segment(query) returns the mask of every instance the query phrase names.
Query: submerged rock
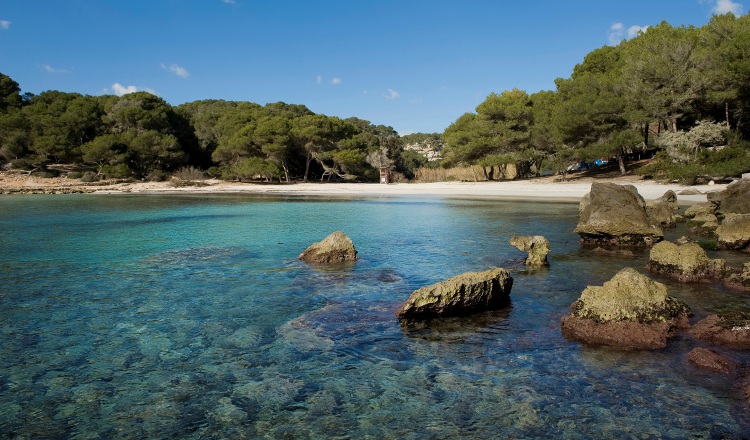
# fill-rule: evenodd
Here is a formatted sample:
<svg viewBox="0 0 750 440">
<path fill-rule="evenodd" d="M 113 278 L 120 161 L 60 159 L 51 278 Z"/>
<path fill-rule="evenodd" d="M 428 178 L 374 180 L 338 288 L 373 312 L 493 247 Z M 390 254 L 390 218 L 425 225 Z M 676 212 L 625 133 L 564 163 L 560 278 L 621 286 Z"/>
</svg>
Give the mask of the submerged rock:
<svg viewBox="0 0 750 440">
<path fill-rule="evenodd" d="M 305 250 L 298 258 L 309 263 L 333 263 L 356 260 L 358 251 L 354 247 L 352 240 L 341 231 L 336 231 L 331 234 L 321 241 L 314 243 Z"/>
<path fill-rule="evenodd" d="M 528 252 L 528 256 L 524 261 L 525 264 L 531 266 L 544 266 L 548 265 L 547 256 L 550 251 L 550 243 L 544 236 L 515 236 L 510 239 L 510 244 L 522 251 Z"/>
<path fill-rule="evenodd" d="M 687 360 L 698 368 L 725 374 L 729 374 L 737 370 L 738 364 L 733 361 L 729 358 L 706 348 L 699 347 L 690 351 L 687 356 Z"/>
<path fill-rule="evenodd" d="M 722 191 L 714 192 L 707 194 L 707 200 L 717 206 L 717 211 L 723 215 L 732 214 L 750 214 L 750 179 L 741 179 L 730 184 Z"/>
<path fill-rule="evenodd" d="M 721 249 L 732 249 L 741 250 L 750 247 L 750 214 L 727 214 L 724 219 L 721 225 L 715 230 L 718 237 L 718 247 Z"/>
<path fill-rule="evenodd" d="M 590 343 L 613 346 L 628 349 L 661 348 L 666 346 L 667 338 L 671 337 L 676 328 L 688 327 L 689 308 L 682 302 L 668 295 L 666 286 L 650 279 L 631 268 L 625 268 L 601 286 L 589 286 L 583 291 L 581 297 L 571 305 L 571 314 L 562 318 L 562 332 L 565 337 Z"/>
<path fill-rule="evenodd" d="M 480 311 L 498 309 L 509 304 L 509 296 L 513 283 L 513 279 L 505 269 L 497 268 L 482 272 L 470 272 L 455 276 L 445 281 L 421 288 L 413 292 L 408 299 L 397 312 L 398 319 L 427 319 L 433 317 L 463 315 Z"/>
<path fill-rule="evenodd" d="M 704 341 L 740 349 L 746 349 L 750 348 L 750 313 L 736 312 L 719 315 L 711 315 L 697 323 L 690 331 L 693 336 Z"/>
<path fill-rule="evenodd" d="M 731 287 L 739 289 L 750 290 L 750 262 L 743 264 L 742 269 L 736 271 L 729 276 L 725 279 L 725 283 Z"/>
<path fill-rule="evenodd" d="M 707 279 L 721 279 L 727 272 L 726 260 L 721 259 L 709 259 L 705 251 L 696 243 L 687 243 L 680 245 L 664 241 L 655 245 L 651 250 L 647 267 L 651 271 L 664 274 L 684 282 L 695 282 Z"/>
<path fill-rule="evenodd" d="M 581 201 L 579 207 L 579 221 L 575 230 L 581 237 L 582 243 L 586 243 L 610 245 L 645 245 L 649 246 L 663 238 L 663 232 L 659 224 L 650 217 L 646 208 L 646 203 L 634 186 L 608 183 L 593 182 L 590 191 Z"/>
</svg>

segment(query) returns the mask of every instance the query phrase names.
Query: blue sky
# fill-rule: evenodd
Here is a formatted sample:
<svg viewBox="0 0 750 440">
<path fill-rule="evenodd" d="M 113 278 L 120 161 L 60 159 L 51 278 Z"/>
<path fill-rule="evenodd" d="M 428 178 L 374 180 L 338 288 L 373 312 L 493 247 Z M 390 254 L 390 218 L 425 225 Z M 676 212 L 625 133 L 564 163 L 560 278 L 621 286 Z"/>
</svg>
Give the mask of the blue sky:
<svg viewBox="0 0 750 440">
<path fill-rule="evenodd" d="M 398 0 L 394 1 L 184 0 L 0 0 L 0 71 L 18 81 L 23 91 L 34 93 L 51 90 L 97 95 L 147 89 L 173 105 L 203 99 L 304 104 L 314 112 L 343 117 L 355 116 L 379 124 L 390 125 L 403 134 L 414 132 L 441 132 L 463 113 L 471 111 L 491 93 L 519 87 L 529 93 L 554 89 L 554 78 L 567 77 L 588 52 L 665 20 L 674 25 L 705 25 L 713 13 L 733 12 L 738 15 L 748 11 L 740 0 L 655 0 L 599 1 L 570 0 L 488 1 Z"/>
</svg>

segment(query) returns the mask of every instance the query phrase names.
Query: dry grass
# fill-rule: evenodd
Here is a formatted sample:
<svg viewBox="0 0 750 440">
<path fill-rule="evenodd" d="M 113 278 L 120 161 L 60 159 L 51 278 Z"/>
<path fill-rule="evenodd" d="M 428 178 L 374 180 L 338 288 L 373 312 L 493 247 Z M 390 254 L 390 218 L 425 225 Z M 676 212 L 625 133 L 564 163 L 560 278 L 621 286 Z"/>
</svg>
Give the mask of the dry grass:
<svg viewBox="0 0 750 440">
<path fill-rule="evenodd" d="M 415 179 L 420 182 L 434 182 L 457 181 L 465 181 L 478 182 L 487 180 L 481 166 L 471 166 L 469 167 L 437 168 L 419 168 L 415 173 Z"/>
</svg>

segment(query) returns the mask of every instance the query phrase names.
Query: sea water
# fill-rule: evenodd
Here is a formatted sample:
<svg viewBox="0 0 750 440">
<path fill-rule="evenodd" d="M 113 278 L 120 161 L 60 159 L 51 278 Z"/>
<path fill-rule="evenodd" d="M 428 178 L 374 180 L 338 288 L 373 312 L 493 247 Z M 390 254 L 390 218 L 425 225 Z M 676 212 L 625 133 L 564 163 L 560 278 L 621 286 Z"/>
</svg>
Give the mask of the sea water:
<svg viewBox="0 0 750 440">
<path fill-rule="evenodd" d="M 750 411 L 732 377 L 698 371 L 685 360 L 686 352 L 701 344 L 681 334 L 664 350 L 628 351 L 582 345 L 562 338 L 559 321 L 587 285 L 603 283 L 625 266 L 645 272 L 646 250 L 627 255 L 598 254 L 581 248 L 575 233 L 577 204 L 434 198 L 331 198 L 230 195 L 38 195 L 0 198 L 0 438 L 316 438 L 431 439 L 460 438 L 739 438 L 750 433 Z M 413 290 L 467 271 L 480 271 L 496 267 L 510 268 L 514 281 L 508 309 L 412 325 L 401 325 L 393 314 Z M 694 309 L 693 323 L 709 313 L 750 308 L 750 296 L 707 283 L 682 285 L 651 275 Z M 315 268 L 297 260 L 305 247 L 340 229 L 354 241 L 361 259 L 354 264 Z M 540 235 L 551 240 L 550 268 L 527 271 L 521 263 L 525 255 L 508 244 L 512 235 Z M 736 361 L 748 361 L 746 352 L 728 352 Z"/>
</svg>

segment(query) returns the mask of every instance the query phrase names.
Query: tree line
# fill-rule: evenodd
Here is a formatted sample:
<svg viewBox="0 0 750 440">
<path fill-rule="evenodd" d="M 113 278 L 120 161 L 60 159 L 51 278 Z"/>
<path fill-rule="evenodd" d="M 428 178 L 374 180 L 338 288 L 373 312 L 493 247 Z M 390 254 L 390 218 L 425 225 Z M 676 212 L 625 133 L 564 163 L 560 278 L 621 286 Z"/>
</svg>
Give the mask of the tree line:
<svg viewBox="0 0 750 440">
<path fill-rule="evenodd" d="M 556 91 L 543 91 L 529 95 L 524 91 L 516 89 L 491 94 L 471 113 L 463 114 L 443 132 L 445 165 L 482 165 L 489 180 L 497 166 L 515 165 L 521 175 L 536 174 L 545 169 L 564 173 L 573 163 L 593 161 L 598 158 L 615 158 L 622 173 L 626 172 L 625 155 L 653 147 L 661 151 L 656 160 L 639 172 L 656 177 L 694 179 L 701 175 L 719 174 L 728 176 L 750 171 L 750 153 L 748 112 L 750 105 L 750 15 L 738 17 L 728 14 L 715 16 L 703 27 L 675 27 L 663 22 L 616 46 L 605 46 L 589 53 L 568 78 L 556 79 Z"/>
<path fill-rule="evenodd" d="M 369 181 L 379 179 L 379 166 L 387 166 L 409 178 L 424 161 L 403 150 L 401 139 L 392 127 L 374 124 L 354 117 L 344 119 L 314 113 L 304 106 L 280 102 L 261 105 L 248 102 L 205 100 L 187 103 L 174 107 L 155 95 L 145 92 L 130 93 L 120 97 L 112 95 L 92 96 L 48 90 L 37 95 L 22 93 L 18 83 L 6 75 L 0 73 L 0 164 L 26 170 L 44 172 L 50 164 L 76 164 L 93 169 L 99 176 L 109 178 L 145 178 L 159 180 L 182 167 L 193 167 L 208 171 L 211 176 L 226 179 L 276 179 L 284 181 L 335 178 Z"/>
</svg>

